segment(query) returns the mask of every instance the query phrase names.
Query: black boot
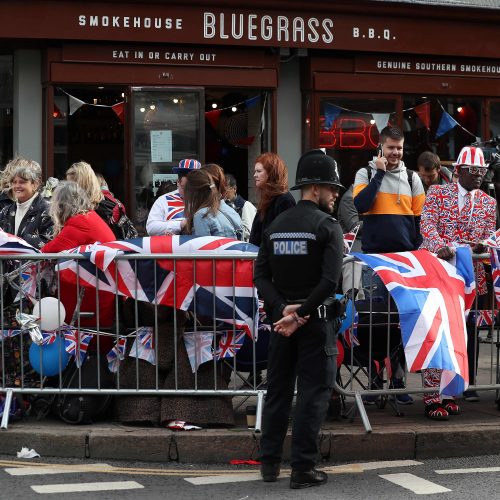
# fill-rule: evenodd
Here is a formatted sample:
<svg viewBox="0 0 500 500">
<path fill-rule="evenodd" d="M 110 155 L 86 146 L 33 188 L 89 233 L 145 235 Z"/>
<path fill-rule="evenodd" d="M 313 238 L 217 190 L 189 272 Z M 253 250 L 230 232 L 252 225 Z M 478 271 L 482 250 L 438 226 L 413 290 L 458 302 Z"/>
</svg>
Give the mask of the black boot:
<svg viewBox="0 0 500 500">
<path fill-rule="evenodd" d="M 327 482 L 327 475 L 325 472 L 314 469 L 307 471 L 292 471 L 291 475 L 290 484 L 290 488 L 294 489 L 298 489 L 305 488 L 313 486 L 318 486 Z"/>
<path fill-rule="evenodd" d="M 262 462 L 261 465 L 261 475 L 264 482 L 276 482 L 280 473 L 280 463 L 266 463 Z"/>
</svg>

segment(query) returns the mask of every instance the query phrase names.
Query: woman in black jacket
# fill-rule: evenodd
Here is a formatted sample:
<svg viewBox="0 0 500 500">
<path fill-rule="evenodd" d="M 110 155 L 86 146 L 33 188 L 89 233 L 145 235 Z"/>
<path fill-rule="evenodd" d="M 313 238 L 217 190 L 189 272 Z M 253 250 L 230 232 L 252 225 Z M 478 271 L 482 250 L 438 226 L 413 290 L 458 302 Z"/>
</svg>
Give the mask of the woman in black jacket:
<svg viewBox="0 0 500 500">
<path fill-rule="evenodd" d="M 261 246 L 262 236 L 264 231 L 275 218 L 282 212 L 296 205 L 296 201 L 288 190 L 288 173 L 287 168 L 283 160 L 275 153 L 268 152 L 260 155 L 256 159 L 254 175 L 255 186 L 260 196 L 257 213 L 254 219 L 250 235 L 249 242 L 257 246 Z"/>
<path fill-rule="evenodd" d="M 11 194 L 14 200 L 4 206 L 0 212 L 0 228 L 6 232 L 20 237 L 35 248 L 40 248 L 52 238 L 53 228 L 53 222 L 49 214 L 49 203 L 38 194 L 42 179 L 42 171 L 40 165 L 35 161 L 22 158 L 17 158 L 11 162 L 15 164 L 8 179 Z"/>
</svg>

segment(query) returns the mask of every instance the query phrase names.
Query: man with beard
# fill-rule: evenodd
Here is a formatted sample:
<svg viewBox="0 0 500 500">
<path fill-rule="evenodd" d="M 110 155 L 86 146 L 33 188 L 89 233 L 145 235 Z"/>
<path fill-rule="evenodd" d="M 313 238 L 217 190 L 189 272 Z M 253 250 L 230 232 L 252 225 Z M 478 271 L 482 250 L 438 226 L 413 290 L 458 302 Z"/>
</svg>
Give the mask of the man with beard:
<svg viewBox="0 0 500 500">
<path fill-rule="evenodd" d="M 335 375 L 336 334 L 341 305 L 334 299 L 342 268 L 343 236 L 339 224 L 331 215 L 341 186 L 339 179 L 336 162 L 321 150 L 311 150 L 299 159 L 294 189 L 301 189 L 301 201 L 294 207 L 280 214 L 265 231 L 255 268 L 254 282 L 264 301 L 268 316 L 272 318 L 273 326 L 269 347 L 268 366 L 268 387 L 263 416 L 263 430 L 261 442 L 261 471 L 264 482 L 275 482 L 279 476 L 283 444 L 286 435 L 295 386 L 297 381 L 297 396 L 292 428 L 291 473 L 290 487 L 294 489 L 324 484 L 327 479 L 326 473 L 314 469 L 318 452 L 317 439 L 321 424 L 326 414 Z"/>
</svg>

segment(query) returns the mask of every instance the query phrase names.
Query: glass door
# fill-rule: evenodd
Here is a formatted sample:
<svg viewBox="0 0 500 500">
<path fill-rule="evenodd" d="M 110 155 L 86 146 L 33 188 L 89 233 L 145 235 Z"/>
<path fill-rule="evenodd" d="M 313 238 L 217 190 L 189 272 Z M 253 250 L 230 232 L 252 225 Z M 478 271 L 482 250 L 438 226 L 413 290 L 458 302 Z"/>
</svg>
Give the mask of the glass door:
<svg viewBox="0 0 500 500">
<path fill-rule="evenodd" d="M 133 87 L 129 90 L 131 94 L 131 166 L 130 170 L 132 211 L 134 222 L 140 234 L 145 234 L 145 227 L 149 211 L 157 196 L 164 192 L 175 189 L 176 175 L 172 173 L 172 167 L 176 166 L 181 159 L 192 158 L 204 163 L 204 90 L 197 88 L 169 88 L 163 87 L 155 88 Z"/>
</svg>

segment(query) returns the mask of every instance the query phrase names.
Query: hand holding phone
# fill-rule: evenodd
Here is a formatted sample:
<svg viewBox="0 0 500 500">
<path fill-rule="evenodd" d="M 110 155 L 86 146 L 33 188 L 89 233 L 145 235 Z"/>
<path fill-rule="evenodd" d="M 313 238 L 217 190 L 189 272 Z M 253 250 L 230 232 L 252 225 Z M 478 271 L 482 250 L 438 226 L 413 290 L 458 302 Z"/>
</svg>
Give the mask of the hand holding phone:
<svg viewBox="0 0 500 500">
<path fill-rule="evenodd" d="M 381 143 L 380 142 L 377 146 L 377 155 L 378 157 L 382 157 L 383 155 L 383 147 Z"/>
<path fill-rule="evenodd" d="M 377 157 L 375 161 L 376 168 L 380 170 L 386 171 L 387 161 L 383 154 L 383 147 L 381 143 L 379 143 L 377 147 Z"/>
</svg>

